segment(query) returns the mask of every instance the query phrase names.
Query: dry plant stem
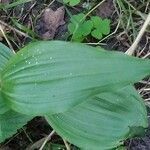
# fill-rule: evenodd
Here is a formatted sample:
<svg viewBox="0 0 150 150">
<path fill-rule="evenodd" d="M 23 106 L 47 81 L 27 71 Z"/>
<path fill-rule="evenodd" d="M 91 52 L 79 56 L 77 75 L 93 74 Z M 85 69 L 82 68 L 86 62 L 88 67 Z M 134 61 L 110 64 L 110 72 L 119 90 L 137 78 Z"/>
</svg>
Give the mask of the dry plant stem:
<svg viewBox="0 0 150 150">
<path fill-rule="evenodd" d="M 67 150 L 71 150 L 71 149 L 66 140 L 64 138 L 63 141 L 65 145 Z"/>
<path fill-rule="evenodd" d="M 37 149 L 42 145 L 46 138 L 45 137 L 37 141 L 31 145 L 26 148 L 26 150 L 33 150 Z"/>
<path fill-rule="evenodd" d="M 10 29 L 10 30 L 14 31 L 20 35 L 22 35 L 22 36 L 31 38 L 29 35 L 21 31 L 20 31 L 17 29 L 9 25 L 1 20 L 0 19 L 0 24 Z"/>
<path fill-rule="evenodd" d="M 29 9 L 28 11 L 23 18 L 23 22 L 25 20 L 28 15 L 29 15 L 31 11 L 35 6 L 37 2 L 35 1 Z"/>
<path fill-rule="evenodd" d="M 43 149 L 46 144 L 51 138 L 54 134 L 55 133 L 54 129 L 46 138 L 39 150 L 43 150 Z"/>
<path fill-rule="evenodd" d="M 103 3 L 107 0 L 102 0 L 101 2 L 94 7 L 87 13 L 83 19 L 87 17 L 89 15 L 96 9 Z"/>
<path fill-rule="evenodd" d="M 0 26 L 0 30 L 2 34 L 9 46 L 11 50 L 15 53 L 15 51 L 14 51 L 12 46 L 5 33 L 1 25 Z"/>
<path fill-rule="evenodd" d="M 138 45 L 138 44 L 140 41 L 146 29 L 150 22 L 150 13 L 149 13 L 147 18 L 144 23 L 137 37 L 132 45 L 126 52 L 126 54 L 131 55 L 134 53 Z"/>
</svg>

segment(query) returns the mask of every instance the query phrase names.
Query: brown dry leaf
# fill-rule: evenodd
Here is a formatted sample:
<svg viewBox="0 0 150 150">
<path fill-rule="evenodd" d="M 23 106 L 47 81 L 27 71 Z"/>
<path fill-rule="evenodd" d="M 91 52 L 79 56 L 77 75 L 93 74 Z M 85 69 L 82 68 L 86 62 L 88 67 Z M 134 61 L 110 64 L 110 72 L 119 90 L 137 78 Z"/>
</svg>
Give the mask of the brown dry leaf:
<svg viewBox="0 0 150 150">
<path fill-rule="evenodd" d="M 0 3 L 9 4 L 10 2 L 10 0 L 0 0 Z"/>
<path fill-rule="evenodd" d="M 111 17 L 112 14 L 115 9 L 113 3 L 113 1 L 111 0 L 107 0 L 101 4 L 98 8 L 96 12 L 98 16 L 102 17 L 103 18 Z"/>
<path fill-rule="evenodd" d="M 39 24 L 38 22 L 37 29 L 39 34 L 42 38 L 47 40 L 48 39 L 53 39 L 57 31 L 58 27 L 64 24 L 65 24 L 64 18 L 65 12 L 64 7 L 61 7 L 59 8 L 55 11 L 54 12 L 51 8 L 47 8 L 44 12 L 40 19 Z"/>
</svg>

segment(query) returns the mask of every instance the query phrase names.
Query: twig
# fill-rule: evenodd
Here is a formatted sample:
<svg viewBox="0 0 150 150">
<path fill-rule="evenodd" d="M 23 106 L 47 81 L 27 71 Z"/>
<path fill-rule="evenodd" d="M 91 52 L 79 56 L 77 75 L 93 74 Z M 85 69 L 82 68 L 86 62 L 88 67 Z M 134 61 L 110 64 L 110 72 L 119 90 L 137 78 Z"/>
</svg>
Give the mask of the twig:
<svg viewBox="0 0 150 150">
<path fill-rule="evenodd" d="M 22 35 L 22 36 L 31 38 L 33 37 L 31 37 L 27 34 L 9 25 L 1 20 L 0 19 L 0 24 L 8 28 L 9 28 L 9 29 L 14 31 L 20 35 Z"/>
<path fill-rule="evenodd" d="M 46 144 L 51 138 L 54 134 L 55 133 L 54 129 L 45 139 L 45 140 L 39 150 L 43 150 L 43 149 Z"/>
<path fill-rule="evenodd" d="M 31 11 L 35 6 L 37 2 L 35 1 L 31 6 L 29 9 L 29 10 L 25 15 L 23 18 L 23 22 L 25 20 L 28 15 L 29 15 Z"/>
<path fill-rule="evenodd" d="M 32 150 L 37 149 L 42 145 L 46 138 L 46 137 L 43 138 L 37 141 L 33 144 L 27 147 L 26 150 Z"/>
<path fill-rule="evenodd" d="M 131 46 L 126 52 L 126 54 L 131 55 L 134 53 L 136 48 L 137 48 L 138 44 L 140 41 L 146 29 L 150 22 L 150 13 L 149 13 L 147 18 L 144 23 L 137 37 L 134 42 Z"/>
<path fill-rule="evenodd" d="M 96 9 L 103 3 L 107 0 L 103 0 L 100 2 L 94 7 L 84 16 L 83 20 L 88 16 Z"/>
<path fill-rule="evenodd" d="M 26 150 L 34 150 L 34 149 L 39 149 L 39 147 L 41 147 L 40 150 L 41 150 L 41 148 L 43 149 L 46 143 L 51 139 L 52 136 L 54 135 L 55 131 L 54 130 L 47 136 L 37 141 L 37 142 L 34 143 L 35 143 L 27 147 Z M 41 146 L 42 145 L 42 146 Z"/>
<path fill-rule="evenodd" d="M 15 52 L 12 46 L 5 33 L 1 25 L 0 26 L 0 30 L 3 36 L 8 44 L 10 49 L 15 53 Z"/>
<path fill-rule="evenodd" d="M 71 150 L 71 149 L 66 140 L 64 138 L 63 141 L 65 145 L 67 150 Z"/>
</svg>

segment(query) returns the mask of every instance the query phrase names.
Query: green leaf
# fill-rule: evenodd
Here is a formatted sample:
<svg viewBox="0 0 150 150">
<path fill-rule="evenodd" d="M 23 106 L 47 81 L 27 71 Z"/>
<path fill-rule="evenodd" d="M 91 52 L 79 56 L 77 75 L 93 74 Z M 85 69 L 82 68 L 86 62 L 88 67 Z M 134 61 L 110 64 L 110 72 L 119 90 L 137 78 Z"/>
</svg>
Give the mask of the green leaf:
<svg viewBox="0 0 150 150">
<path fill-rule="evenodd" d="M 9 110 L 8 106 L 6 106 L 5 101 L 5 100 L 2 96 L 0 90 L 0 142 L 4 141 L 7 138 L 11 136 L 12 136 L 12 134 L 16 133 L 17 129 L 21 128 L 22 126 L 26 124 L 27 121 L 31 120 L 32 117 L 27 116 L 19 114 Z M 9 60 L 14 54 L 10 49 L 1 43 L 0 44 L 0 74 L 4 68 Z"/>
<path fill-rule="evenodd" d="M 102 19 L 100 17 L 96 16 L 93 16 L 92 15 L 91 20 L 93 23 L 94 28 L 99 28 L 101 25 Z"/>
<path fill-rule="evenodd" d="M 91 150 L 92 149 L 96 150 L 103 149 L 101 150 L 107 149 L 111 149 L 117 147 L 122 144 L 122 142 L 131 136 L 130 131 L 131 133 L 130 127 L 136 127 L 147 128 L 148 124 L 146 110 L 143 100 L 139 96 L 133 87 L 129 87 L 125 88 L 116 92 L 106 93 L 100 94 L 79 105 L 71 110 L 67 112 L 61 113 L 54 115 L 47 115 L 46 118 L 55 131 L 68 141 L 82 148 L 87 150 L 87 149 Z M 132 138 L 136 133 L 137 132 L 132 132 Z"/>
<path fill-rule="evenodd" d="M 74 6 L 80 3 L 80 0 L 63 0 L 64 3 L 68 3 L 72 6 Z"/>
<path fill-rule="evenodd" d="M 80 3 L 80 0 L 70 0 L 70 5 L 73 6 L 74 6 Z"/>
<path fill-rule="evenodd" d="M 30 44 L 21 50 L 10 60 L 5 69 L 2 73 L 2 88 L 3 96 L 11 109 L 24 114 L 35 115 L 41 115 L 46 113 L 53 114 L 62 112 L 66 111 L 79 104 L 96 94 L 103 92 L 107 92 L 116 90 L 130 84 L 132 84 L 150 74 L 150 60 L 146 60 L 128 56 L 123 53 L 99 50 L 96 48 L 77 43 L 73 43 L 57 41 L 45 41 L 41 42 L 37 42 Z"/>
<path fill-rule="evenodd" d="M 76 24 L 71 23 L 68 25 L 68 29 L 71 34 L 73 34 L 72 38 L 76 41 L 78 40 L 76 39 L 81 39 L 79 40 L 80 42 L 83 36 L 83 39 L 85 35 L 86 36 L 90 34 L 93 27 L 93 25 L 91 21 L 89 20 L 81 24 L 78 24 L 78 26 L 74 25 Z"/>
<path fill-rule="evenodd" d="M 14 54 L 13 53 L 10 49 L 1 43 L 0 44 L 0 114 L 2 114 L 9 110 L 9 109 L 6 105 L 4 100 L 1 94 L 1 73 L 8 61 Z"/>
<path fill-rule="evenodd" d="M 124 146 L 120 146 L 120 147 L 113 149 L 116 150 L 126 150 L 128 149 Z"/>
<path fill-rule="evenodd" d="M 86 35 L 90 34 L 91 30 L 92 26 L 91 28 L 92 24 L 89 22 L 84 20 L 86 19 L 84 17 L 86 16 L 82 13 L 75 15 L 73 15 L 70 20 L 71 21 L 68 25 L 68 29 L 70 33 L 72 35 L 72 39 L 73 41 L 77 41 L 81 42 L 85 37 L 83 36 Z M 87 25 L 89 26 L 86 26 Z"/>
<path fill-rule="evenodd" d="M 73 34 L 76 28 L 76 25 L 72 23 L 69 23 L 68 25 L 68 29 L 71 34 Z"/>
<path fill-rule="evenodd" d="M 91 34 L 94 38 L 98 39 L 102 39 L 102 34 L 100 30 L 96 29 L 92 31 Z"/>
<path fill-rule="evenodd" d="M 102 32 L 102 34 L 106 35 L 110 33 L 110 20 L 106 19 L 104 19 L 101 23 L 101 28 L 100 28 Z"/>
<path fill-rule="evenodd" d="M 70 21 L 75 24 L 77 24 L 81 23 L 85 21 L 85 14 L 81 13 L 80 14 L 74 15 L 71 17 Z"/>
<path fill-rule="evenodd" d="M 90 34 L 93 27 L 92 21 L 89 20 L 87 21 L 86 22 L 82 24 L 81 28 L 81 32 L 83 36 L 86 36 Z"/>
<path fill-rule="evenodd" d="M 96 16 L 93 16 L 95 17 L 91 17 L 91 20 L 93 24 L 94 29 L 91 33 L 92 36 L 97 39 L 101 39 L 102 37 L 102 35 L 106 35 L 110 33 L 110 20 L 108 19 L 104 19 L 103 21 L 100 17 Z"/>
<path fill-rule="evenodd" d="M 82 31 L 82 27 L 80 26 L 75 30 L 73 32 L 73 39 L 77 39 L 83 37 Z"/>
<path fill-rule="evenodd" d="M 1 94 L 1 90 L 0 92 L 0 114 L 3 114 L 9 110 L 9 107 L 6 105 L 5 100 L 2 96 Z"/>
<path fill-rule="evenodd" d="M 11 57 L 15 54 L 7 47 L 1 43 L 0 44 L 0 74 L 1 72 L 10 58 Z"/>
<path fill-rule="evenodd" d="M 71 0 L 63 0 L 64 3 L 67 3 Z"/>
<path fill-rule="evenodd" d="M 2 142 L 7 138 L 8 138 L 17 132 L 17 130 L 21 128 L 24 125 L 30 120 L 33 118 L 33 117 L 25 115 L 20 114 L 12 111 L 7 111 L 9 112 L 4 113 L 6 114 L 0 115 L 0 142 Z"/>
</svg>

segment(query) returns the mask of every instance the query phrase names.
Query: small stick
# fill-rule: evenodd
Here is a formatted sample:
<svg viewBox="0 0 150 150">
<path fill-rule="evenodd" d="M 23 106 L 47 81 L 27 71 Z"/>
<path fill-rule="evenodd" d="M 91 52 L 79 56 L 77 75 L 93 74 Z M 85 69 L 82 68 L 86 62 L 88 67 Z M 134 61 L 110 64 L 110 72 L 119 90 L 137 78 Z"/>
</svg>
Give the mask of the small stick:
<svg viewBox="0 0 150 150">
<path fill-rule="evenodd" d="M 55 133 L 54 129 L 46 138 L 39 150 L 43 150 L 43 149 L 46 144 L 51 138 L 54 134 Z"/>
<path fill-rule="evenodd" d="M 15 52 L 12 46 L 5 33 L 1 25 L 0 26 L 0 30 L 3 36 L 8 44 L 10 49 L 15 53 Z"/>
<path fill-rule="evenodd" d="M 136 48 L 137 48 L 138 44 L 140 41 L 146 29 L 150 22 L 150 13 L 149 13 L 147 18 L 144 23 L 137 37 L 134 42 L 131 46 L 126 52 L 126 54 L 131 55 L 134 53 Z"/>
<path fill-rule="evenodd" d="M 0 19 L 0 24 L 8 28 L 9 28 L 9 29 L 14 31 L 20 35 L 22 35 L 22 36 L 31 38 L 29 35 L 11 26 L 1 20 Z"/>
<path fill-rule="evenodd" d="M 65 145 L 67 150 L 71 150 L 71 149 L 66 140 L 64 138 L 63 141 Z"/>
</svg>

